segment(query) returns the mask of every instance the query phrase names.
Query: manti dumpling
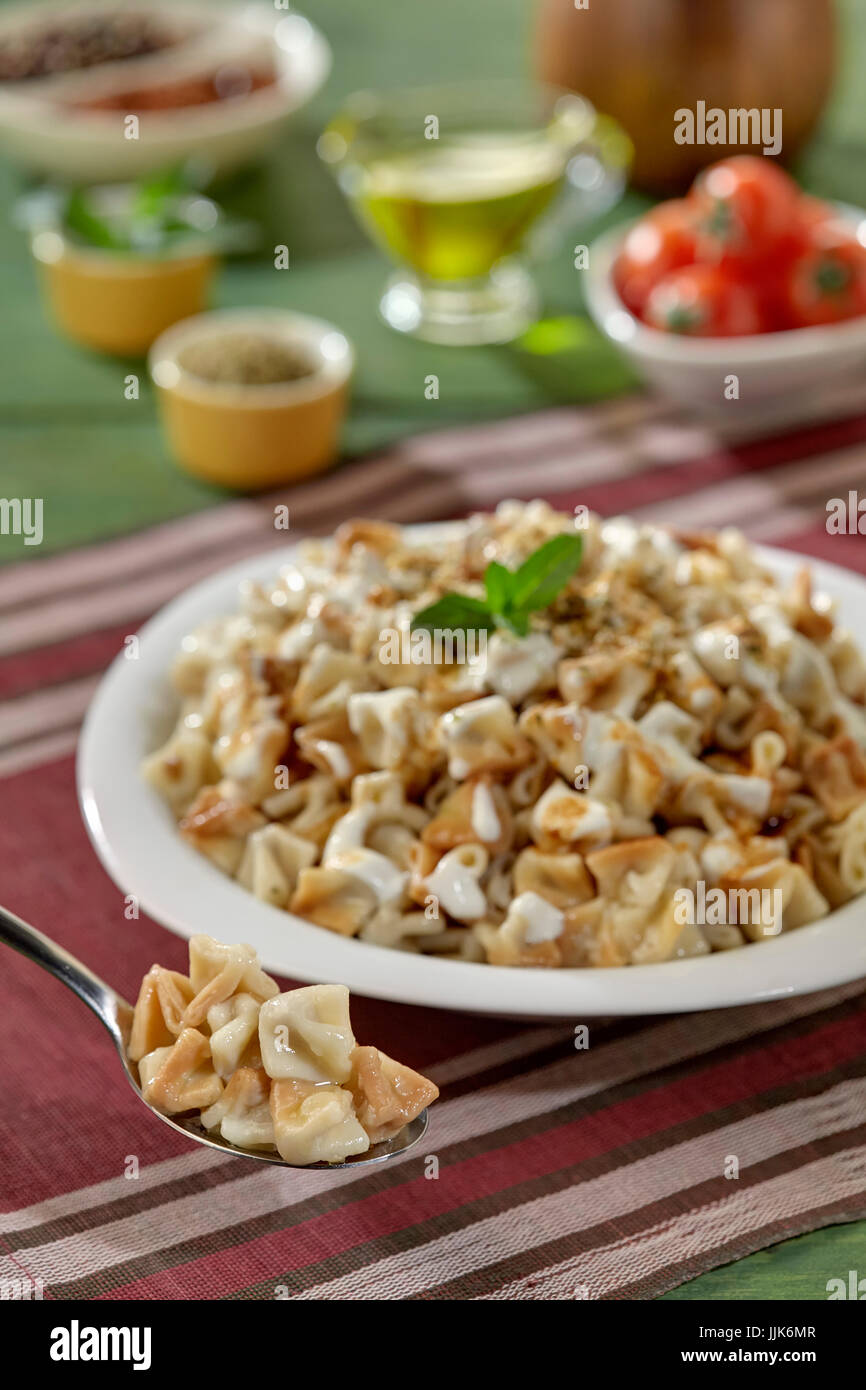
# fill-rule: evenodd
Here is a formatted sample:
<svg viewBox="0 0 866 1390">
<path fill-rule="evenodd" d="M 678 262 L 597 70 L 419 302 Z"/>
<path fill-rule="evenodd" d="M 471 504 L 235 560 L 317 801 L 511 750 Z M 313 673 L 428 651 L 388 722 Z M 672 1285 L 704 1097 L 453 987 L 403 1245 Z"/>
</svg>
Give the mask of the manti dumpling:
<svg viewBox="0 0 866 1390">
<path fill-rule="evenodd" d="M 358 1046 L 351 1026 L 348 989 L 341 985 L 313 985 L 280 993 L 278 985 L 260 967 L 254 950 L 248 945 L 225 945 L 201 934 L 190 939 L 188 976 L 153 965 L 141 983 L 127 1050 L 137 1066 L 143 1097 L 167 1116 L 199 1111 L 205 1128 L 238 1147 L 275 1150 L 292 1165 L 339 1164 L 396 1134 L 439 1095 L 435 1084 L 372 1046 Z"/>
</svg>

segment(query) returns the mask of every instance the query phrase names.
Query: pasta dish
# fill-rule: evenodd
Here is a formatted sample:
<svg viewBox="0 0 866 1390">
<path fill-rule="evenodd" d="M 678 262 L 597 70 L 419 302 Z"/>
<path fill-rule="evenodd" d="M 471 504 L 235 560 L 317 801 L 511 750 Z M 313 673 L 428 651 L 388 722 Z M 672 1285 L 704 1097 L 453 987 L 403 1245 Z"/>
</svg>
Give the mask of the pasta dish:
<svg viewBox="0 0 866 1390">
<path fill-rule="evenodd" d="M 235 613 L 205 625 L 185 640 L 172 669 L 181 709 L 170 740 L 146 760 L 144 773 L 170 806 L 184 840 L 254 896 L 332 932 L 400 950 L 504 966 L 607 967 L 659 962 L 743 946 L 815 921 L 866 888 L 866 664 L 825 596 L 813 592 L 807 568 L 784 587 L 763 567 L 739 532 L 684 534 L 630 521 L 557 513 L 542 502 L 506 502 L 429 540 L 376 520 L 346 522 L 331 541 L 304 541 L 270 585 L 245 584 Z"/>
</svg>

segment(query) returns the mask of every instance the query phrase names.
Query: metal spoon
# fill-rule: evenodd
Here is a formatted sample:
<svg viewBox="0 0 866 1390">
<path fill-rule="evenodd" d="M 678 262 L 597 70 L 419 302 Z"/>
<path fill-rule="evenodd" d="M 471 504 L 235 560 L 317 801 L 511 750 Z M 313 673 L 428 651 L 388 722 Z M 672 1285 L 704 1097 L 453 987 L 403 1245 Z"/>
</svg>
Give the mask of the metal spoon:
<svg viewBox="0 0 866 1390">
<path fill-rule="evenodd" d="M 144 1098 L 134 1069 L 126 1053 L 133 1014 L 133 1007 L 68 952 L 12 913 L 0 906 L 0 940 L 43 968 L 73 991 L 97 1016 L 111 1035 L 127 1078 L 137 1095 L 162 1122 L 199 1143 L 245 1158 L 311 1171 L 319 1170 L 334 1171 L 381 1162 L 410 1150 L 426 1133 L 429 1116 L 426 1109 L 390 1139 L 373 1145 L 364 1153 L 336 1164 L 290 1165 L 276 1152 L 246 1149 L 206 1132 L 199 1117 L 171 1117 L 154 1108 Z"/>
</svg>

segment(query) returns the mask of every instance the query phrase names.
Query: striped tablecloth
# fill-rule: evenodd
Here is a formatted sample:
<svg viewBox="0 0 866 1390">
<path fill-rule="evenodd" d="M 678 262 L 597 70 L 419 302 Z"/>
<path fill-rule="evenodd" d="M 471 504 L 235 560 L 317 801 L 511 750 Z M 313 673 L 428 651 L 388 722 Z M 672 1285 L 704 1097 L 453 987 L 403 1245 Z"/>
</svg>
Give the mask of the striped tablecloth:
<svg viewBox="0 0 866 1390">
<path fill-rule="evenodd" d="M 361 1174 L 307 1174 L 249 1165 L 188 1144 L 149 1117 L 132 1095 L 100 1026 L 61 986 L 16 956 L 2 955 L 0 1280 L 30 1279 L 50 1298 L 616 1299 L 653 1297 L 705 1271 L 801 1231 L 866 1216 L 866 1018 L 862 984 L 774 1004 L 671 1019 L 590 1022 L 590 1048 L 576 1052 L 570 1027 L 532 1027 L 357 1000 L 356 1031 L 431 1074 L 442 1089 L 423 1152 Z M 570 510 L 576 504 L 692 527 L 738 524 L 751 535 L 866 572 L 863 538 L 827 535 L 826 500 L 866 485 L 866 416 L 849 400 L 841 417 L 814 427 L 728 441 L 637 396 L 583 410 L 559 409 L 485 426 L 428 434 L 278 497 L 235 501 L 140 534 L 0 570 L 0 899 L 83 958 L 129 997 L 152 960 L 182 969 L 184 944 L 148 920 L 125 921 L 122 898 L 95 861 L 76 810 L 73 765 L 77 726 L 103 669 L 141 620 L 192 581 L 286 537 L 273 531 L 274 503 L 289 503 L 293 533 L 326 532 L 349 514 L 426 521 L 492 505 L 504 496 L 544 496 Z"/>
</svg>

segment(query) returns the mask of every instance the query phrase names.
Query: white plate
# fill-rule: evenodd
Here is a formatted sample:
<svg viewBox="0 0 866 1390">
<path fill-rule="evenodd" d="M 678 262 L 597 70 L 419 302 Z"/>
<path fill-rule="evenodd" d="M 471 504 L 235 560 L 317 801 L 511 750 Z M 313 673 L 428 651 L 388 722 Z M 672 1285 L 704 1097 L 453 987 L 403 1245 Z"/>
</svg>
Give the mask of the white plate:
<svg viewBox="0 0 866 1390">
<path fill-rule="evenodd" d="M 330 47 L 321 32 L 302 15 L 273 8 L 261 2 L 256 5 L 223 7 L 240 15 L 240 22 L 254 32 L 273 34 L 277 81 L 241 99 L 167 111 L 145 112 L 140 117 L 139 139 L 123 139 L 123 113 L 63 111 L 61 120 L 53 101 L 0 89 L 0 150 L 15 163 L 62 181 L 98 182 L 129 181 L 193 156 L 204 160 L 214 174 L 223 174 L 259 156 L 274 141 L 287 118 L 310 100 L 328 76 L 332 59 Z M 18 25 L 32 21 L 39 10 L 30 4 L 0 10 L 0 34 L 12 33 Z M 212 0 L 185 0 L 184 11 L 204 11 L 210 20 L 216 12 Z"/>
<path fill-rule="evenodd" d="M 141 629 L 138 660 L 118 655 L 99 687 L 85 721 L 78 758 L 79 799 L 91 838 L 104 867 L 125 893 L 134 894 L 145 911 L 184 938 L 203 931 L 229 943 L 240 939 L 254 945 L 267 969 L 305 982 L 342 982 L 359 994 L 406 1003 L 508 1017 L 581 1019 L 587 1016 L 678 1012 L 733 1005 L 805 993 L 866 976 L 866 900 L 856 900 L 814 925 L 736 950 L 688 960 L 626 968 L 551 970 L 501 967 L 443 960 L 391 950 L 340 936 L 263 903 L 221 873 L 179 838 L 170 811 L 139 773 L 140 760 L 166 736 L 174 708 L 166 674 L 184 636 L 203 621 L 236 610 L 239 583 L 245 579 L 268 579 L 292 556 L 293 546 L 246 560 L 200 583 L 170 603 Z M 866 648 L 866 581 L 850 572 L 821 562 L 811 562 L 819 585 L 840 601 L 840 617 Z M 763 548 L 758 552 L 776 575 L 787 578 L 804 562 L 801 556 Z M 409 535 L 428 538 L 449 528 L 409 527 Z"/>
</svg>

